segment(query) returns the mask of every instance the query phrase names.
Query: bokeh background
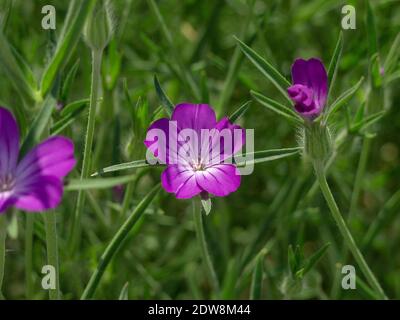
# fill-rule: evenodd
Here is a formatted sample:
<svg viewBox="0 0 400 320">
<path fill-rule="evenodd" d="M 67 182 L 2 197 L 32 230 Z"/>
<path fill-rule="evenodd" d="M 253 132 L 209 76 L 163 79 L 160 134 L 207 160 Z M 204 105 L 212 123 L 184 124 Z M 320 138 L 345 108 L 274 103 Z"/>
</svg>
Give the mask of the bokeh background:
<svg viewBox="0 0 400 320">
<path fill-rule="evenodd" d="M 92 171 L 115 164 L 144 158 L 143 136 L 148 125 L 160 105 L 153 82 L 155 73 L 172 102 L 209 102 L 220 116 L 229 115 L 251 98 L 250 89 L 282 102 L 278 91 L 241 52 L 234 35 L 248 44 L 290 80 L 290 67 L 295 58 L 320 57 L 328 66 L 341 30 L 341 8 L 347 3 L 356 7 L 356 30 L 344 30 L 344 46 L 335 85 L 330 94 L 334 98 L 354 85 L 363 75 L 366 79 L 361 87 L 332 123 L 332 129 L 336 134 L 347 127 L 348 119 L 355 116 L 370 89 L 370 107 L 374 111 L 386 110 L 385 116 L 369 128 L 367 138 L 358 132 L 348 134 L 329 172 L 329 182 L 340 207 L 346 218 L 353 200 L 352 215 L 349 225 L 371 268 L 391 298 L 400 298 L 400 221 L 399 217 L 400 199 L 399 140 L 400 116 L 398 111 L 400 67 L 397 59 L 390 74 L 370 75 L 369 70 L 383 64 L 400 29 L 400 0 L 372 0 L 371 5 L 375 23 L 378 58 L 371 56 L 371 25 L 367 21 L 366 1 L 309 0 L 272 0 L 156 1 L 171 37 L 170 42 L 147 0 L 112 0 L 115 35 L 105 51 L 102 68 L 102 102 L 97 114 Z M 346 250 L 323 198 L 316 187 L 312 170 L 298 154 L 292 157 L 257 165 L 252 175 L 243 177 L 240 189 L 226 198 L 214 198 L 211 214 L 204 219 L 206 232 L 221 284 L 221 293 L 217 296 L 207 278 L 195 234 L 189 201 L 178 200 L 162 190 L 130 233 L 119 253 L 108 267 L 94 296 L 100 299 L 117 299 L 122 294 L 130 299 L 196 299 L 200 298 L 249 299 L 253 271 L 260 260 L 262 267 L 262 299 L 369 299 L 374 297 L 357 268 L 357 290 L 341 290 L 341 265 L 355 263 Z M 110 175 L 138 174 L 130 188 L 131 194 L 124 198 L 125 185 L 112 188 L 88 190 L 82 218 L 82 238 L 78 248 L 70 252 L 69 246 L 76 196 L 76 191 L 66 191 L 62 204 L 57 210 L 60 263 L 60 282 L 63 299 L 74 299 L 80 297 L 106 246 L 137 204 L 160 179 L 161 168 L 144 168 Z M 68 1 L 12 1 L 0 0 L 0 16 L 4 35 L 16 54 L 32 71 L 34 78 L 39 79 L 55 48 L 68 8 Z M 14 211 L 7 214 L 8 232 L 5 276 L 3 288 L 4 297 L 12 299 L 47 299 L 47 292 L 41 288 L 41 267 L 46 264 L 44 223 L 41 214 L 33 214 L 32 256 L 27 256 L 25 249 L 31 239 L 26 236 L 27 213 Z M 297 146 L 298 128 L 253 100 L 251 106 L 239 122 L 245 127 L 255 129 L 255 149 L 259 150 Z M 60 81 L 73 67 L 77 70 L 69 91 L 63 95 L 55 91 L 58 104 L 52 115 L 52 129 L 62 117 L 59 108 L 89 97 L 91 68 L 90 51 L 82 39 L 73 51 L 59 77 Z M 75 141 L 78 164 L 69 179 L 79 178 L 87 116 L 87 103 L 83 102 L 80 111 L 69 125 L 58 131 Z M 37 104 L 23 101 L 0 66 L 0 104 L 13 110 L 17 106 L 24 107 L 30 124 L 39 110 Z M 289 246 L 297 250 L 299 256 L 310 257 L 327 243 L 331 244 L 319 261 L 299 280 L 293 276 L 288 257 Z M 359 195 L 354 199 L 353 192 L 364 138 L 371 140 L 365 169 L 359 179 Z M 41 8 L 48 3 L 56 7 L 57 30 L 43 30 Z M 372 224 L 375 228 L 371 239 L 365 239 Z M 139 98 L 141 112 L 134 113 Z M 193 79 L 195 90 L 187 81 Z"/>
</svg>

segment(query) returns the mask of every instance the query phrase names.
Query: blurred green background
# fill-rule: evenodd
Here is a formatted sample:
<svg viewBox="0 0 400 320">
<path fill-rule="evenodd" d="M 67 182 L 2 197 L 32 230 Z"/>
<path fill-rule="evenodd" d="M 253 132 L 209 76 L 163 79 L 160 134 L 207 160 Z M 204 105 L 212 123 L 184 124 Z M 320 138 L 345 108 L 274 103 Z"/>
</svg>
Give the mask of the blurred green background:
<svg viewBox="0 0 400 320">
<path fill-rule="evenodd" d="M 228 0 L 198 1 L 161 0 L 156 2 L 170 32 L 172 43 L 166 37 L 147 0 L 113 0 L 115 28 L 114 38 L 105 50 L 102 68 L 103 99 L 97 115 L 92 172 L 110 165 L 145 158 L 145 150 L 141 143 L 152 114 L 160 105 L 153 83 L 155 73 L 172 102 L 206 102 L 215 107 L 219 116 L 228 115 L 251 98 L 249 91 L 254 90 L 282 102 L 278 91 L 242 54 L 233 36 L 237 36 L 270 62 L 290 80 L 290 67 L 295 58 L 320 57 L 328 67 L 341 29 L 341 9 L 345 3 L 356 6 L 356 30 L 344 30 L 344 47 L 335 85 L 331 93 L 333 99 L 352 86 L 363 76 L 368 79 L 370 56 L 368 36 L 372 35 L 366 24 L 367 7 L 364 1 L 313 0 L 307 1 Z M 220 298 L 249 299 L 252 277 L 258 255 L 262 265 L 262 299 L 366 299 L 374 297 L 356 266 L 357 276 L 361 281 L 355 290 L 341 290 L 341 265 L 355 263 L 344 249 L 342 239 L 318 190 L 310 198 L 306 197 L 315 181 L 310 166 L 297 156 L 257 165 L 252 175 L 242 177 L 241 189 L 225 198 L 214 198 L 212 212 L 205 219 L 206 231 L 222 288 Z M 128 299 L 183 299 L 216 298 L 205 273 L 195 235 L 189 201 L 178 200 L 162 190 L 123 244 L 122 249 L 107 269 L 95 295 L 98 299 L 118 299 L 125 284 Z M 381 217 L 373 238 L 361 250 L 390 298 L 400 298 L 400 243 L 399 144 L 400 115 L 398 111 L 400 67 L 397 59 L 391 81 L 373 85 L 370 105 L 373 110 L 387 110 L 386 115 L 368 131 L 372 137 L 365 171 L 361 178 L 361 187 L 349 225 L 357 242 L 362 244 L 368 230 Z M 57 210 L 60 259 L 60 276 L 61 290 L 65 299 L 79 298 L 105 247 L 138 202 L 159 180 L 161 169 L 133 169 L 137 174 L 125 212 L 122 208 L 123 187 L 89 191 L 82 218 L 82 241 L 73 254 L 67 250 L 77 193 L 65 191 L 63 203 Z M 39 79 L 55 48 L 68 9 L 68 1 L 12 1 L 0 0 L 1 23 L 7 40 Z M 9 230 L 3 291 L 6 299 L 47 298 L 47 293 L 41 287 L 41 267 L 46 264 L 44 225 L 39 213 L 34 217 L 32 267 L 25 255 L 25 226 L 27 214 L 15 211 L 8 215 Z M 239 124 L 255 130 L 255 150 L 297 146 L 298 129 L 254 100 Z M 329 182 L 344 216 L 349 211 L 363 140 L 360 134 L 348 134 L 330 171 Z M 400 29 L 400 0 L 372 0 L 371 4 L 375 18 L 379 64 L 383 64 Z M 66 96 L 56 95 L 60 106 L 89 97 L 91 68 L 90 50 L 81 40 L 58 77 L 60 81 L 77 62 L 77 73 Z M 329 242 L 331 244 L 323 256 L 302 279 L 293 279 L 288 260 L 288 248 L 298 246 L 306 258 Z M 59 133 L 74 139 L 78 164 L 70 178 L 77 178 L 80 172 L 87 115 L 86 108 L 76 116 L 71 124 Z M 334 118 L 332 129 L 335 134 L 346 127 L 346 119 L 355 115 L 369 89 L 367 80 L 343 111 Z M 13 109 L 24 104 L 0 66 L 0 104 Z M 49 3 L 57 9 L 57 30 L 43 30 L 41 8 Z M 29 124 L 38 112 L 38 104 L 24 103 Z M 132 112 L 139 97 L 144 105 L 139 117 Z M 56 109 L 52 115 L 54 125 L 61 116 Z M 188 83 L 188 77 L 194 81 L 192 88 Z"/>
</svg>

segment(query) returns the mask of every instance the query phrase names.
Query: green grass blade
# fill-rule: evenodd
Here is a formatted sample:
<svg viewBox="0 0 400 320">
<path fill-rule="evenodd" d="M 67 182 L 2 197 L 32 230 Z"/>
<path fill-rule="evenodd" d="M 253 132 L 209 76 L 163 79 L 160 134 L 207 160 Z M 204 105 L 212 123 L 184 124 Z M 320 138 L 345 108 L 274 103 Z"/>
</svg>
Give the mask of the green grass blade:
<svg viewBox="0 0 400 320">
<path fill-rule="evenodd" d="M 261 253 L 257 259 L 256 265 L 254 269 L 252 279 L 250 293 L 250 299 L 253 300 L 260 300 L 261 298 L 262 289 L 263 277 L 263 267 L 264 255 L 262 254 Z"/>
<path fill-rule="evenodd" d="M 335 82 L 336 76 L 340 61 L 343 49 L 343 32 L 341 31 L 338 38 L 333 55 L 330 62 L 328 70 L 328 74 L 329 92 L 332 90 L 334 82 Z"/>
<path fill-rule="evenodd" d="M 157 194 L 160 190 L 162 186 L 157 185 L 150 191 L 136 207 L 132 213 L 120 228 L 110 242 L 102 255 L 99 260 L 99 263 L 96 269 L 93 273 L 87 285 L 81 298 L 83 300 L 92 298 L 105 271 L 114 256 L 118 253 L 121 246 L 124 241 L 128 236 L 130 232 L 135 225 L 142 216 L 145 211 L 154 199 Z"/>
<path fill-rule="evenodd" d="M 287 88 L 291 85 L 289 81 L 278 71 L 267 61 L 247 45 L 237 38 L 235 38 L 241 48 L 243 52 L 259 71 L 269 79 L 282 94 L 289 102 L 291 102 L 287 94 Z"/>
<path fill-rule="evenodd" d="M 25 139 L 24 140 L 20 152 L 20 158 L 22 158 L 33 146 L 39 142 L 51 118 L 51 116 L 56 104 L 56 100 L 50 94 L 44 102 L 42 107 L 32 124 Z"/>
<path fill-rule="evenodd" d="M 363 82 L 364 78 L 363 76 L 354 86 L 347 90 L 333 102 L 329 109 L 326 119 L 328 119 L 331 115 L 335 113 L 342 107 L 347 104 L 348 101 L 350 100 L 360 87 Z"/>
<path fill-rule="evenodd" d="M 91 175 L 93 177 L 106 173 L 114 172 L 124 170 L 140 168 L 152 166 L 145 161 L 147 160 L 135 160 L 135 161 L 124 163 L 118 164 L 101 169 Z"/>
<path fill-rule="evenodd" d="M 244 115 L 248 110 L 250 106 L 252 101 L 248 101 L 243 104 L 229 116 L 229 119 L 231 123 L 235 123 L 236 121 L 240 120 L 240 118 L 244 116 Z"/>
<path fill-rule="evenodd" d="M 255 99 L 257 101 L 262 105 L 267 108 L 276 113 L 297 124 L 301 124 L 303 123 L 303 119 L 294 111 L 290 108 L 276 101 L 265 96 L 260 93 L 251 90 L 251 94 Z"/>
<path fill-rule="evenodd" d="M 40 88 L 41 96 L 45 96 L 51 88 L 58 73 L 67 63 L 71 54 L 74 50 L 79 40 L 87 17 L 93 8 L 97 0 L 85 0 L 81 2 L 78 13 L 74 16 L 71 14 L 66 21 L 68 24 L 65 30 L 62 34 L 63 35 L 58 44 L 55 53 L 43 74 Z M 70 7 L 75 8 L 76 4 L 72 2 Z"/>
<path fill-rule="evenodd" d="M 385 60 L 384 65 L 384 70 L 385 74 L 389 75 L 391 74 L 395 71 L 400 54 L 400 32 L 399 32 L 396 37 L 393 43 Z"/>
<path fill-rule="evenodd" d="M 71 179 L 67 185 L 66 185 L 64 190 L 69 191 L 87 190 L 94 189 L 105 189 L 114 187 L 119 185 L 126 184 L 136 179 L 136 175 L 134 174 L 132 175 L 122 176 L 118 177 L 104 178 L 100 178 L 78 179 Z"/>
<path fill-rule="evenodd" d="M 31 86 L 30 80 L 26 76 L 17 59 L 13 53 L 13 50 L 7 39 L 1 30 L 0 33 L 0 64 L 5 72 L 8 78 L 15 89 L 22 98 L 28 101 L 40 101 L 40 97 L 37 92 L 36 88 Z"/>
<path fill-rule="evenodd" d="M 169 116 L 173 115 L 172 114 L 174 109 L 174 105 L 166 94 L 164 90 L 162 88 L 156 75 L 154 75 L 154 84 L 156 91 L 158 97 L 161 103 L 168 115 Z"/>
</svg>

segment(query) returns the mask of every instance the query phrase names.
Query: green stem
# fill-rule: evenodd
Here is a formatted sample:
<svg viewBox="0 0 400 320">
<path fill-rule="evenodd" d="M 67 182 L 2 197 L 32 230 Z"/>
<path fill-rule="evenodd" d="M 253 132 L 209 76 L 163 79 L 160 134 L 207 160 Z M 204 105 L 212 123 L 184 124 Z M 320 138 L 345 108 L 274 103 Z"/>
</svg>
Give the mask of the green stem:
<svg viewBox="0 0 400 320">
<path fill-rule="evenodd" d="M 367 165 L 369 152 L 371 144 L 371 139 L 367 137 L 363 137 L 363 143 L 359 161 L 356 173 L 355 181 L 352 194 L 351 199 L 349 214 L 347 220 L 349 222 L 353 216 L 357 206 L 362 187 L 362 182 Z"/>
<path fill-rule="evenodd" d="M 100 92 L 101 78 L 101 65 L 103 50 L 92 50 L 92 68 L 91 89 L 90 98 L 89 113 L 85 143 L 83 158 L 83 162 L 81 174 L 81 179 L 85 179 L 89 177 L 90 173 L 93 141 L 95 126 L 95 121 L 98 98 Z M 79 243 L 81 215 L 85 204 L 85 195 L 84 190 L 80 190 L 78 193 L 76 208 L 72 232 L 72 238 L 71 247 L 73 251 Z"/>
<path fill-rule="evenodd" d="M 341 233 L 348 248 L 352 253 L 356 261 L 367 280 L 371 286 L 379 295 L 383 299 L 387 299 L 385 294 L 379 283 L 370 269 L 352 236 L 340 212 L 327 182 L 324 170 L 323 164 L 315 161 L 314 166 L 318 181 L 322 192 L 329 207 L 333 217 Z"/>
<path fill-rule="evenodd" d="M 29 299 L 32 297 L 33 289 L 33 282 L 32 280 L 33 268 L 32 264 L 33 260 L 32 250 L 33 244 L 33 231 L 34 221 L 35 215 L 31 214 L 27 214 L 26 217 L 25 240 L 25 270 L 26 292 L 26 298 Z"/>
<path fill-rule="evenodd" d="M 201 207 L 201 202 L 197 199 L 192 201 L 193 211 L 193 218 L 196 232 L 198 241 L 206 268 L 211 282 L 216 294 L 218 295 L 220 290 L 219 287 L 219 283 L 215 269 L 212 260 L 211 256 L 209 252 L 205 235 L 204 230 L 203 219 Z"/>
<path fill-rule="evenodd" d="M 96 269 L 93 273 L 82 295 L 81 299 L 84 300 L 92 298 L 105 271 L 115 254 L 116 255 L 132 229 L 142 216 L 144 212 L 148 206 L 152 201 L 159 191 L 161 187 L 158 185 L 152 189 L 146 196 L 136 207 L 132 214 L 128 218 L 121 227 L 110 242 L 104 252 L 100 258 L 99 263 Z"/>
<path fill-rule="evenodd" d="M 56 272 L 56 289 L 49 289 L 49 296 L 50 300 L 56 300 L 60 299 L 59 278 L 59 268 L 58 253 L 57 234 L 56 219 L 56 215 L 54 211 L 44 212 L 45 227 L 46 233 L 47 261 L 48 265 L 53 266 Z"/>
<path fill-rule="evenodd" d="M 0 215 L 0 299 L 4 298 L 2 291 L 2 286 L 4 277 L 5 261 L 5 248 L 6 234 L 7 230 L 6 217 L 4 213 Z"/>
</svg>

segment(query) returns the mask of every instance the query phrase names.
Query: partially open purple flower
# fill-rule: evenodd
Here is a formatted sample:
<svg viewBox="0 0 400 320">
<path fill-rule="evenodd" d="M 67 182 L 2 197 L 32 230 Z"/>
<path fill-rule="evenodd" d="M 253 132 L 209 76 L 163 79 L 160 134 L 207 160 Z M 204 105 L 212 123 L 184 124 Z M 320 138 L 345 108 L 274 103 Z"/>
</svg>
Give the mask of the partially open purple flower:
<svg viewBox="0 0 400 320">
<path fill-rule="evenodd" d="M 183 103 L 176 106 L 170 120 L 165 117 L 156 121 L 149 127 L 145 142 L 146 147 L 163 163 L 168 165 L 161 177 L 163 187 L 167 192 L 174 193 L 177 198 L 191 198 L 199 194 L 211 194 L 215 196 L 225 196 L 237 190 L 240 185 L 241 179 L 237 168 L 232 162 L 226 161 L 241 149 L 245 141 L 245 130 L 237 125 L 231 124 L 226 116 L 218 122 L 214 111 L 208 104 L 195 104 Z M 163 134 L 166 139 L 160 139 L 159 135 L 153 135 L 157 130 Z"/>
<path fill-rule="evenodd" d="M 295 108 L 298 113 L 305 118 L 314 119 L 320 115 L 326 103 L 328 88 L 328 84 L 327 73 L 323 64 L 319 59 L 312 58 L 308 60 L 296 59 L 292 67 L 292 79 L 293 85 L 287 89 L 289 96 L 295 104 Z"/>
<path fill-rule="evenodd" d="M 34 212 L 42 211 L 54 208 L 59 205 L 63 192 L 63 187 L 62 180 L 73 168 L 76 162 L 74 158 L 74 145 L 69 139 L 59 136 L 51 137 L 35 147 L 22 159 L 18 161 L 19 153 L 19 132 L 16 121 L 12 115 L 7 109 L 0 107 L 0 213 L 5 211 L 9 206 L 14 206 L 22 210 Z"/>
</svg>

